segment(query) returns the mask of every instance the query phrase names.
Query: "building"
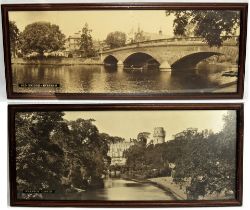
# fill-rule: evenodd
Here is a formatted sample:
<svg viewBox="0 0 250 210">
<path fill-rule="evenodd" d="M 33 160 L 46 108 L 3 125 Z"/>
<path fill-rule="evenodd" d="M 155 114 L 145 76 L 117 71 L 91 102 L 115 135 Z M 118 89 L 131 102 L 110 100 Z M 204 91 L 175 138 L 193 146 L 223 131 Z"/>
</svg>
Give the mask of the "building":
<svg viewBox="0 0 250 210">
<path fill-rule="evenodd" d="M 80 47 L 81 31 L 77 31 L 79 32 L 74 33 L 74 35 L 70 36 L 66 39 L 65 46 L 68 50 L 72 51 L 75 50 L 79 50 L 80 48 Z"/>
<path fill-rule="evenodd" d="M 147 144 L 160 144 L 165 142 L 166 132 L 163 127 L 155 127 L 153 133 L 153 135 L 151 139 L 149 138 L 147 142 Z"/>
<path fill-rule="evenodd" d="M 143 36 L 145 37 L 145 41 L 153 40 L 157 40 L 171 38 L 168 36 L 163 34 L 162 30 L 159 30 L 158 33 L 155 33 L 143 32 Z"/>
<path fill-rule="evenodd" d="M 192 136 L 197 134 L 198 133 L 198 129 L 196 128 L 188 128 L 183 131 L 174 135 L 173 134 L 174 139 L 179 139 L 186 138 L 191 135 L 192 135 Z"/>
<path fill-rule="evenodd" d="M 80 43 L 81 35 L 81 31 L 79 31 L 70 36 L 66 39 L 64 47 L 65 47 L 65 52 L 64 50 L 65 57 L 81 57 L 82 51 L 80 49 Z"/>
<path fill-rule="evenodd" d="M 111 144 L 109 148 L 108 155 L 109 156 L 111 157 L 111 165 L 125 165 L 126 161 L 125 157 L 124 156 L 124 151 L 128 149 L 130 146 L 134 145 L 134 142 L 129 142 L 123 141 L 125 142 L 120 142 Z"/>
<path fill-rule="evenodd" d="M 172 38 L 169 36 L 165 35 L 161 29 L 158 32 L 154 33 L 146 32 L 140 29 L 138 26 L 137 31 L 135 31 L 132 29 L 127 35 L 127 44 L 132 43 L 147 41 L 156 40 Z"/>
<path fill-rule="evenodd" d="M 118 165 L 120 166 L 125 165 L 126 162 L 126 158 L 124 157 L 124 153 L 129 147 L 134 145 L 135 143 L 135 141 L 131 141 L 126 141 L 110 144 L 108 154 L 111 158 L 111 165 Z M 153 139 L 152 139 L 146 143 L 149 144 L 160 144 L 165 142 L 165 139 L 166 133 L 163 127 L 155 127 L 153 133 Z"/>
<path fill-rule="evenodd" d="M 163 127 L 156 127 L 155 129 L 154 127 L 153 138 L 152 143 L 155 144 L 160 144 L 165 142 L 165 139 L 166 133 Z"/>
<path fill-rule="evenodd" d="M 81 31 L 79 31 L 75 33 L 67 38 L 65 42 L 64 48 L 65 48 L 64 52 L 64 56 L 67 57 L 84 57 L 85 55 L 84 50 L 80 49 L 81 45 Z M 96 52 L 99 52 L 102 48 L 104 44 L 103 42 L 95 40 L 93 40 L 93 47 Z"/>
</svg>

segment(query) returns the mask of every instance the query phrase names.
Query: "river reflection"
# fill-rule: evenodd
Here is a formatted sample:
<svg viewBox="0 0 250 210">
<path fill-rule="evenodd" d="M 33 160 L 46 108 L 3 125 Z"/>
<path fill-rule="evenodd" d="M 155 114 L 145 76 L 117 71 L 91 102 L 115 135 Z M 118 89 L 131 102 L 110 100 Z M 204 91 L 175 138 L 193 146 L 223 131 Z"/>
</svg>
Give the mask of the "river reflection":
<svg viewBox="0 0 250 210">
<path fill-rule="evenodd" d="M 149 183 L 140 183 L 130 180 L 110 178 L 105 180 L 105 187 L 101 189 L 89 190 L 84 192 L 76 193 L 69 193 L 66 195 L 61 195 L 55 194 L 53 199 L 60 200 L 125 200 L 129 201 L 134 200 L 173 200 L 169 193 Z"/>
<path fill-rule="evenodd" d="M 121 68 L 108 68 L 101 65 L 77 65 L 67 66 L 39 65 L 16 65 L 18 64 L 12 66 L 13 72 L 13 92 L 30 92 L 73 93 L 162 93 L 185 92 L 208 92 L 219 86 L 236 80 L 236 77 L 226 77 L 222 76 L 223 72 L 230 70 L 237 71 L 236 67 L 229 69 L 221 66 L 211 65 L 203 66 L 202 68 L 191 70 L 181 70 L 169 72 L 155 71 L 128 71 Z M 38 84 L 60 84 L 60 87 L 19 87 L 19 84 L 25 84 L 23 83 Z"/>
</svg>

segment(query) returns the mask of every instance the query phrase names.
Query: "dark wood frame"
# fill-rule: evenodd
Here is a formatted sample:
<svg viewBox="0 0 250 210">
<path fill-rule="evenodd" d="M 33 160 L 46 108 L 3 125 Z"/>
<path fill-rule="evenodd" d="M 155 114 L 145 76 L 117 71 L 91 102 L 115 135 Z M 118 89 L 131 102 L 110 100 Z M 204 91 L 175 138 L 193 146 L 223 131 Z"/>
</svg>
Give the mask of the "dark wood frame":
<svg viewBox="0 0 250 210">
<path fill-rule="evenodd" d="M 29 99 L 155 99 L 159 100 L 168 99 L 238 99 L 243 97 L 244 85 L 245 58 L 246 50 L 247 20 L 247 3 L 88 3 L 86 4 L 6 4 L 2 5 L 2 23 L 3 31 L 4 53 L 5 67 L 6 83 L 7 97 L 10 99 L 18 99 L 22 98 Z M 122 94 L 106 93 L 55 93 L 51 94 L 23 93 L 14 93 L 12 87 L 11 55 L 10 54 L 9 28 L 8 11 L 23 11 L 64 10 L 109 10 L 107 9 L 116 10 L 131 10 L 135 9 L 140 10 L 150 10 L 154 9 L 158 10 L 163 9 L 173 9 L 177 10 L 186 9 L 193 9 L 206 10 L 210 9 L 223 10 L 239 10 L 241 13 L 241 18 L 239 48 L 239 64 L 237 89 L 237 93 L 177 93 L 151 94 L 153 93 L 146 94 L 142 93 L 134 94 L 120 93 Z"/>
<path fill-rule="evenodd" d="M 209 104 L 115 104 L 106 104 L 100 105 L 92 104 L 80 105 L 60 104 L 54 105 L 42 104 L 30 105 L 32 104 L 20 105 L 8 105 L 8 120 L 9 142 L 9 153 L 10 183 L 10 206 L 38 206 L 64 207 L 68 206 L 81 207 L 187 207 L 196 206 L 194 207 L 203 206 L 242 206 L 243 174 L 243 103 L 235 104 L 230 103 L 228 104 L 215 104 L 211 103 Z M 16 179 L 16 165 L 15 125 L 15 113 L 22 111 L 86 111 L 101 111 L 134 110 L 211 110 L 236 110 L 237 114 L 237 141 L 236 158 L 237 162 L 236 173 L 236 199 L 230 200 L 216 200 L 177 201 L 56 201 L 38 200 L 34 201 L 22 200 L 17 200 Z"/>
</svg>

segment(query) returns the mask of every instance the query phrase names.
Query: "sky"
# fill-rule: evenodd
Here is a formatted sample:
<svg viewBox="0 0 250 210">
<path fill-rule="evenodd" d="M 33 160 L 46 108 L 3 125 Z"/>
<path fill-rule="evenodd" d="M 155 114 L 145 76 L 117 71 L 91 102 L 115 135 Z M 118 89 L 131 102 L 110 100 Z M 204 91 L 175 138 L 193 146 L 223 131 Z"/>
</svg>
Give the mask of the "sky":
<svg viewBox="0 0 250 210">
<path fill-rule="evenodd" d="M 139 132 L 148 132 L 153 133 L 154 127 L 164 127 L 166 134 L 166 140 L 170 140 L 174 134 L 176 134 L 190 127 L 194 128 L 198 128 L 199 132 L 205 129 L 210 129 L 216 133 L 220 131 L 223 127 L 223 116 L 228 112 L 225 110 L 200 110 L 194 111 L 190 110 L 166 111 L 161 111 L 156 111 L 87 111 L 81 112 L 77 111 L 71 112 L 65 112 L 64 118 L 68 120 L 75 120 L 79 118 L 88 119 L 92 118 L 96 120 L 94 123 L 101 132 L 107 133 L 112 136 L 119 136 L 125 138 L 128 142 L 130 138 L 136 138 Z"/>
<path fill-rule="evenodd" d="M 96 10 L 89 11 L 21 11 L 9 11 L 9 20 L 16 22 L 18 28 L 23 31 L 26 25 L 34 22 L 41 21 L 48 21 L 59 26 L 61 30 L 67 37 L 81 30 L 81 29 L 87 22 L 92 31 L 92 35 L 95 40 L 104 40 L 109 32 L 116 31 L 122 31 L 128 34 L 132 29 L 137 30 L 138 25 L 143 31 L 153 33 L 158 33 L 161 29 L 163 33 L 168 36 L 173 36 L 173 22 L 174 16 L 166 16 L 165 11 L 163 10 L 115 10 L 102 10 L 104 11 Z"/>
</svg>

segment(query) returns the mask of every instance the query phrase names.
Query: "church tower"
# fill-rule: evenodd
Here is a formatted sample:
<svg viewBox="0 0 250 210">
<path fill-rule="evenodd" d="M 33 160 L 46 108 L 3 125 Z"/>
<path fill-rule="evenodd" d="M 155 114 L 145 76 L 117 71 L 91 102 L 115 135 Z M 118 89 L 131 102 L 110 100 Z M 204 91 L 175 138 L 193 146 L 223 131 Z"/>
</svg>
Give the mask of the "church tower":
<svg viewBox="0 0 250 210">
<path fill-rule="evenodd" d="M 165 141 L 165 133 L 166 135 L 164 128 L 162 127 L 156 127 L 155 129 L 154 127 L 153 140 L 153 144 L 157 144 L 164 143 Z"/>
</svg>

